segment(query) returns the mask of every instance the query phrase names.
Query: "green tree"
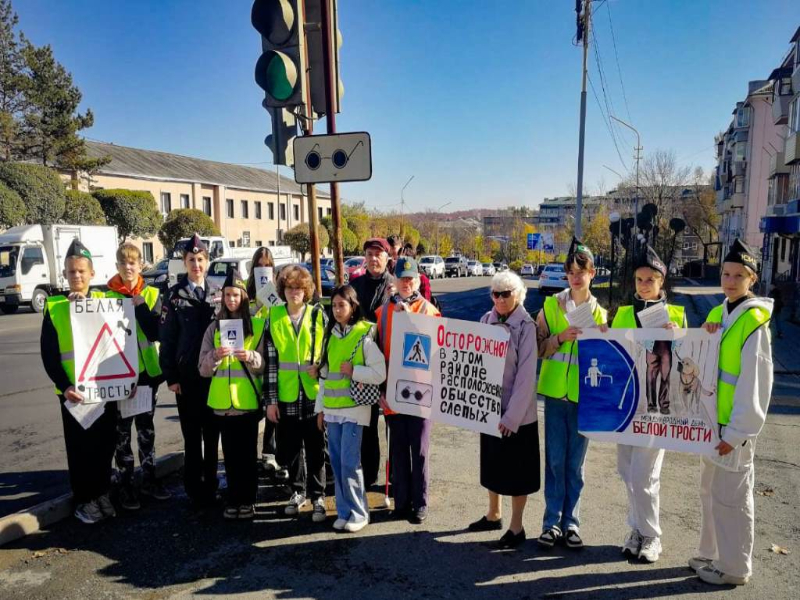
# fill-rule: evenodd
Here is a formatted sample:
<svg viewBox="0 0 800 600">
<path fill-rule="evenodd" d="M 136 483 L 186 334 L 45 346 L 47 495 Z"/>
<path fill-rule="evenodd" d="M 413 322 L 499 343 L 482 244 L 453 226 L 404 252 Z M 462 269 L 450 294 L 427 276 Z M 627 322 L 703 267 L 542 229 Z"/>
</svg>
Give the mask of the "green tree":
<svg viewBox="0 0 800 600">
<path fill-rule="evenodd" d="M 450 256 L 453 249 L 452 241 L 449 235 L 445 233 L 440 236 L 439 243 L 439 255 L 445 257 Z"/>
<path fill-rule="evenodd" d="M 221 235 L 219 230 L 211 218 L 202 211 L 195 209 L 178 209 L 171 211 L 158 232 L 158 237 L 164 248 L 171 249 L 179 239 L 191 237 L 195 232 L 205 236 L 217 236 Z"/>
<path fill-rule="evenodd" d="M 75 190 L 67 190 L 66 195 L 66 203 L 64 213 L 61 218 L 61 222 L 70 224 L 89 225 L 107 225 L 106 217 L 98 200 L 90 194 Z"/>
<path fill-rule="evenodd" d="M 94 190 L 93 195 L 100 203 L 109 224 L 117 227 L 120 240 L 123 240 L 130 236 L 135 237 L 150 237 L 157 233 L 163 222 L 163 218 L 150 192 L 119 189 Z"/>
<path fill-rule="evenodd" d="M 18 18 L 12 8 L 10 0 L 0 0 L 0 159 L 7 161 L 14 160 L 19 150 L 18 146 L 19 122 L 26 106 L 25 86 L 27 81 L 24 71 L 24 63 L 17 37 L 14 30 L 18 23 Z"/>
<path fill-rule="evenodd" d="M 26 211 L 25 205 L 18 193 L 0 181 L 0 228 L 5 229 L 25 223 Z"/>
<path fill-rule="evenodd" d="M 283 243 L 290 246 L 292 250 L 301 254 L 301 259 L 305 261 L 305 255 L 311 252 L 310 229 L 308 223 L 302 223 L 295 226 L 284 233 L 283 239 Z M 318 229 L 319 242 L 321 247 L 327 246 L 329 242 L 328 233 L 324 226 L 319 226 Z"/>
<path fill-rule="evenodd" d="M 65 187 L 56 172 L 46 166 L 24 163 L 0 163 L 0 180 L 17 193 L 22 200 L 26 208 L 26 222 L 32 224 L 50 225 L 57 222 L 63 216 L 65 205 Z"/>
</svg>

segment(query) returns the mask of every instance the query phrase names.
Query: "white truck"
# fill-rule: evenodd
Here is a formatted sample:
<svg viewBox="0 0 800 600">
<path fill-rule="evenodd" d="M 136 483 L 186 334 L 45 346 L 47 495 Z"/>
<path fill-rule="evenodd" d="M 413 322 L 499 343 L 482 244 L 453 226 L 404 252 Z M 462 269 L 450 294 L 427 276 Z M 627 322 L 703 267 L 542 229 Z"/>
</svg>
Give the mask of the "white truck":
<svg viewBox="0 0 800 600">
<path fill-rule="evenodd" d="M 48 296 L 66 292 L 70 287 L 64 275 L 64 258 L 71 243 L 77 237 L 92 253 L 95 275 L 91 282 L 91 287 L 105 289 L 107 281 L 117 273 L 115 256 L 118 245 L 117 231 L 115 227 L 56 224 L 47 226 L 37 225 L 26 225 L 11 228 L 0 234 L 0 310 L 7 315 L 16 312 L 20 305 L 29 305 L 37 312 L 42 312 Z"/>
</svg>

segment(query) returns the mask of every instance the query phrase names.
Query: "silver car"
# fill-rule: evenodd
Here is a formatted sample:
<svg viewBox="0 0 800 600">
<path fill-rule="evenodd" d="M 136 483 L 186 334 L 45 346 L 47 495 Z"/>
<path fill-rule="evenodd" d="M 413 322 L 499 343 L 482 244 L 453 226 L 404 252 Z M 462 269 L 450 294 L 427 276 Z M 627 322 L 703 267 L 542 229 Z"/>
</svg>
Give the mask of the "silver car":
<svg viewBox="0 0 800 600">
<path fill-rule="evenodd" d="M 483 263 L 482 266 L 482 272 L 483 276 L 492 276 L 496 273 L 496 269 L 492 263 Z"/>
</svg>

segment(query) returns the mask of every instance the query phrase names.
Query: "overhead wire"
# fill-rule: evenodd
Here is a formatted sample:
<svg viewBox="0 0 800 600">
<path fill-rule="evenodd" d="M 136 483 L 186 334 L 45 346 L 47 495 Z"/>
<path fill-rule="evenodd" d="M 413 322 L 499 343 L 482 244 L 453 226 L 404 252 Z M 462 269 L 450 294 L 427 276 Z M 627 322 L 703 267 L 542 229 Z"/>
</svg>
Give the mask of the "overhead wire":
<svg viewBox="0 0 800 600">
<path fill-rule="evenodd" d="M 606 3 L 609 25 L 612 41 L 617 69 L 619 77 L 621 89 L 626 110 L 629 121 L 633 121 L 630 113 L 625 89 L 622 76 L 617 48 L 611 15 L 610 4 Z"/>
</svg>

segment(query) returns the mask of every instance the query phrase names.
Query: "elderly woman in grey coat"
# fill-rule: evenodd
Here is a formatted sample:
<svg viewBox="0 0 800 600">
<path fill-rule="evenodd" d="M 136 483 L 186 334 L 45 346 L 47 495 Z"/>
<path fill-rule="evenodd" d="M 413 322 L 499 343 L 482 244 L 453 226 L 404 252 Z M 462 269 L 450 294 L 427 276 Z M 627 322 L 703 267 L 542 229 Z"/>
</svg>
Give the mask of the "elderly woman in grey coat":
<svg viewBox="0 0 800 600">
<path fill-rule="evenodd" d="M 481 318 L 481 322 L 506 328 L 511 336 L 505 364 L 499 429 L 503 437 L 496 437 L 482 434 L 480 442 L 480 484 L 488 490 L 489 505 L 486 515 L 468 526 L 470 531 L 485 531 L 502 530 L 501 500 L 504 494 L 512 497 L 512 514 L 508 529 L 498 542 L 499 548 L 514 548 L 523 543 L 526 537 L 522 521 L 528 495 L 540 490 L 539 440 L 536 401 L 536 379 L 537 347 L 535 322 L 523 306 L 526 293 L 524 282 L 513 272 L 503 272 L 493 276 L 490 293 L 495 307 Z"/>
</svg>

